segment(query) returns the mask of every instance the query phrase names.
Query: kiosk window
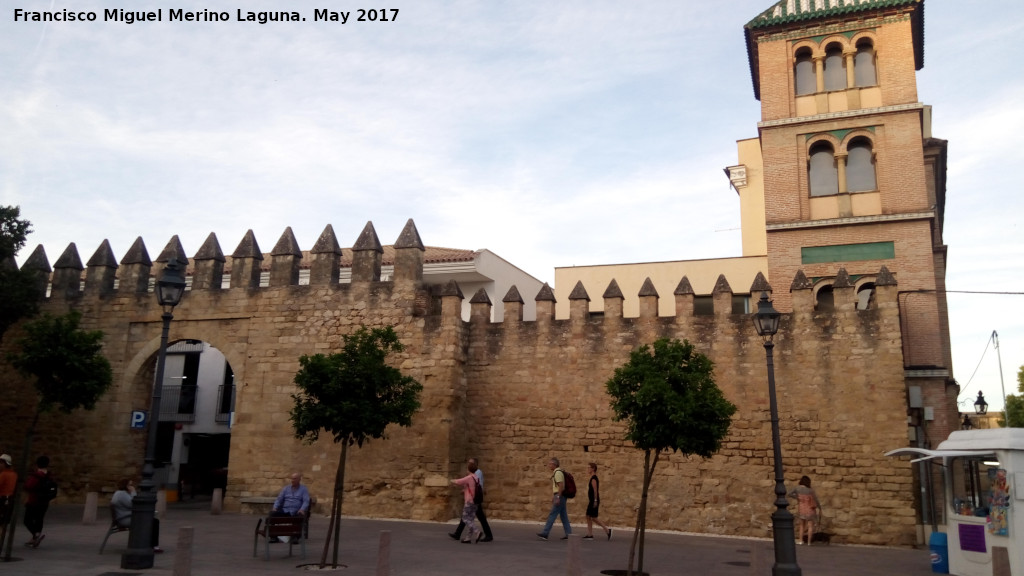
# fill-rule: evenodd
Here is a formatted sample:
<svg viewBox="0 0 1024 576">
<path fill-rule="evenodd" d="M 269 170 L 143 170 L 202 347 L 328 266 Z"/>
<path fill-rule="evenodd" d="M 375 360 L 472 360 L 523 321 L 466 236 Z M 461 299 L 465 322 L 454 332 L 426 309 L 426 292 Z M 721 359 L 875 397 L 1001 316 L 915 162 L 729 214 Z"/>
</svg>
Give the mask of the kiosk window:
<svg viewBox="0 0 1024 576">
<path fill-rule="evenodd" d="M 994 454 L 986 456 L 955 457 L 950 459 L 949 463 L 952 480 L 953 512 L 960 515 L 985 517 L 989 514 L 990 500 L 994 486 L 999 477 L 1000 465 Z M 1005 479 L 1005 470 L 1002 475 Z"/>
</svg>

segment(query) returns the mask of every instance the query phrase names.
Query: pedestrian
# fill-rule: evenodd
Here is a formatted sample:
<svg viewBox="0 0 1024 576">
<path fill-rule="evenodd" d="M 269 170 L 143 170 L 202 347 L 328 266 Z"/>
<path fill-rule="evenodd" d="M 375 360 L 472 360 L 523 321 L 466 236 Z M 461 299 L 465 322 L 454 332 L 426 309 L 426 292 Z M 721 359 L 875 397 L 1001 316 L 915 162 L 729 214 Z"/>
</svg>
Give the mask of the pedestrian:
<svg viewBox="0 0 1024 576">
<path fill-rule="evenodd" d="M 310 496 L 307 487 L 301 484 L 302 475 L 297 471 L 290 476 L 290 483 L 281 490 L 273 505 L 271 513 L 272 516 L 308 516 L 310 505 Z"/>
<path fill-rule="evenodd" d="M 476 526 L 475 521 L 477 506 L 476 498 L 478 493 L 482 496 L 482 487 L 479 485 L 476 474 L 471 470 L 466 476 L 451 480 L 452 484 L 461 487 L 463 492 L 464 503 L 461 520 L 468 529 L 469 535 L 468 539 L 464 540 L 459 540 L 463 543 L 470 543 L 479 542 L 483 534 Z"/>
<path fill-rule="evenodd" d="M 480 523 L 484 535 L 480 542 L 490 542 L 494 539 L 484 511 L 482 497 L 480 497 L 480 502 L 476 507 L 475 517 Z M 470 458 L 467 463 L 468 468 L 476 477 L 482 491 L 484 484 L 484 476 L 482 470 L 478 467 L 478 462 L 476 458 Z M 449 533 L 450 537 L 456 540 L 460 540 L 463 531 L 466 525 L 460 518 L 460 523 L 454 532 Z"/>
<path fill-rule="evenodd" d="M 560 463 L 558 458 L 552 457 L 548 463 L 548 467 L 551 472 L 552 493 L 551 508 L 547 521 L 542 532 L 538 533 L 538 537 L 543 540 L 547 540 L 555 519 L 560 516 L 564 532 L 563 540 L 567 540 L 572 531 L 568 516 L 564 491 L 565 479 L 564 473 L 560 467 Z"/>
<path fill-rule="evenodd" d="M 24 485 L 24 489 L 26 493 L 24 524 L 33 538 L 24 545 L 36 549 L 45 537 L 43 530 L 44 518 L 53 495 L 56 485 L 49 471 L 50 459 L 44 455 L 37 457 L 36 470 L 27 476 Z"/>
<path fill-rule="evenodd" d="M 600 498 L 599 487 L 599 480 L 597 476 L 597 464 L 592 462 L 587 465 L 590 477 L 588 485 L 588 504 L 586 512 L 587 528 L 587 534 L 582 538 L 589 539 L 594 539 L 592 530 L 594 522 L 603 528 L 609 541 L 612 534 L 612 530 L 598 518 Z"/>
<path fill-rule="evenodd" d="M 9 454 L 2 454 L 0 457 L 0 534 L 5 534 L 7 525 L 10 521 L 11 514 L 14 502 L 13 498 L 17 482 L 17 474 L 13 469 L 13 460 Z M 1 544 L 4 538 L 0 538 Z"/>
<path fill-rule="evenodd" d="M 806 544 L 810 545 L 813 537 L 816 521 L 820 521 L 821 507 L 815 492 L 811 487 L 811 479 L 805 475 L 800 478 L 799 485 L 788 495 L 792 498 L 796 499 L 798 504 L 797 515 L 799 524 L 797 534 L 800 544 L 804 544 L 804 534 L 806 530 Z"/>
<path fill-rule="evenodd" d="M 113 515 L 113 521 L 120 527 L 126 529 L 130 528 L 133 509 L 133 500 L 136 495 L 136 489 L 133 481 L 126 478 L 118 481 L 116 490 L 112 496 L 110 503 Z M 151 537 L 151 543 L 154 553 L 163 553 L 159 545 L 159 521 L 155 516 L 152 520 Z"/>
</svg>

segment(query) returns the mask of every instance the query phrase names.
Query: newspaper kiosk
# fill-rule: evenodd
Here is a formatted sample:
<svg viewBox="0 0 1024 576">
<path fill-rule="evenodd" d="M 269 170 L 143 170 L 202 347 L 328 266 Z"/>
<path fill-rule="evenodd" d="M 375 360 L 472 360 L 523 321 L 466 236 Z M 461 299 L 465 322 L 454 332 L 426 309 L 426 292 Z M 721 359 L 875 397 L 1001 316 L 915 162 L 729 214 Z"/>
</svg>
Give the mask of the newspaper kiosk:
<svg viewBox="0 0 1024 576">
<path fill-rule="evenodd" d="M 949 572 L 956 576 L 1024 576 L 1024 429 L 1018 428 L 955 431 L 935 449 L 903 448 L 891 451 L 887 455 L 911 454 L 918 456 L 912 463 L 934 458 L 941 459 L 944 475 L 945 524 L 948 549 Z"/>
</svg>

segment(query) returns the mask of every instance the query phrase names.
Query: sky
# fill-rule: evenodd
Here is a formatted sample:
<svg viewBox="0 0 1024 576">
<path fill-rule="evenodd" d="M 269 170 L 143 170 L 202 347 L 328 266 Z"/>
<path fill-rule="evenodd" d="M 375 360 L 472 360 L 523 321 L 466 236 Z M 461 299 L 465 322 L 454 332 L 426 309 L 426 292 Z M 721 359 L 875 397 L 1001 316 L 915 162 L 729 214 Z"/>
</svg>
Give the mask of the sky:
<svg viewBox="0 0 1024 576">
<path fill-rule="evenodd" d="M 742 25 L 773 4 L 771 0 L 490 2 L 422 0 L 377 3 L 274 0 L 248 2 L 25 0 L 17 6 L 29 11 L 95 11 L 97 22 L 17 22 L 10 2 L 0 12 L 0 205 L 18 205 L 33 229 L 19 262 L 41 243 L 52 265 L 72 242 L 84 262 L 108 239 L 118 261 L 140 235 L 154 258 L 175 234 L 192 256 L 212 231 L 229 255 L 250 228 L 263 250 L 270 250 L 289 226 L 303 249 L 309 249 L 329 223 L 347 247 L 371 221 L 383 245 L 393 243 L 410 217 L 427 245 L 492 251 L 536 277 L 553 285 L 554 267 L 740 256 L 739 202 L 722 169 L 737 163 L 736 141 L 757 136 L 760 107 L 753 94 Z M 928 0 L 925 12 L 925 66 L 918 74 L 918 100 L 933 107 L 933 136 L 949 140 L 945 234 L 954 376 L 960 384 L 962 410 L 970 410 L 979 389 L 996 411 L 1004 393 L 1017 393 L 1017 371 L 1024 363 L 1023 181 L 1016 172 L 1024 163 L 1024 74 L 1020 73 L 1018 39 L 1024 32 L 1024 1 L 1004 0 L 975 3 Z M 238 22 L 237 11 L 299 11 L 306 22 Z M 104 10 L 162 11 L 162 22 L 103 21 Z M 171 10 L 228 12 L 228 22 L 169 22 Z M 350 12 L 349 22 L 314 22 L 314 10 L 325 7 Z M 377 9 L 377 21 L 357 21 L 359 10 Z"/>
</svg>

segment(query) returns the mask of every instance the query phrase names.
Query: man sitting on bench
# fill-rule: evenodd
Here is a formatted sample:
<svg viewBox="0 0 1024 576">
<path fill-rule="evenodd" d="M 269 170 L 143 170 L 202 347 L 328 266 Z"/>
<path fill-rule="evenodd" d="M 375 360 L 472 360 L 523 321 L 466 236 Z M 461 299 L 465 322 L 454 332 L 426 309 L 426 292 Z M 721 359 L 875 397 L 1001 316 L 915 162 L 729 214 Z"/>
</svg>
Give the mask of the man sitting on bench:
<svg viewBox="0 0 1024 576">
<path fill-rule="evenodd" d="M 308 517 L 310 505 L 310 496 L 307 487 L 301 484 L 302 475 L 298 472 L 291 474 L 290 480 L 290 484 L 283 488 L 275 501 L 270 516 L 293 516 Z M 287 542 L 289 537 L 282 537 L 282 541 Z"/>
</svg>

